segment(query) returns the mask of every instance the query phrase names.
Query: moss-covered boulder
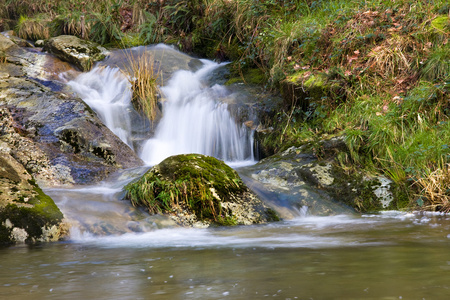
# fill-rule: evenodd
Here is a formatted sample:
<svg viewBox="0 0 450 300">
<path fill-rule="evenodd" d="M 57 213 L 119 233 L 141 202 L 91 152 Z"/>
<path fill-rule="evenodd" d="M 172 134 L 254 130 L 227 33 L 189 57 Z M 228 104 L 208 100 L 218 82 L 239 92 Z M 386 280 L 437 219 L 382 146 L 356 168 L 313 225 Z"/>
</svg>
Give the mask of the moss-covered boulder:
<svg viewBox="0 0 450 300">
<path fill-rule="evenodd" d="M 66 232 L 64 224 L 62 223 L 63 215 L 50 197 L 44 194 L 42 190 L 35 184 L 33 178 L 17 160 L 7 153 L 8 148 L 4 143 L 0 143 L 0 245 L 5 245 L 23 242 L 31 243 L 41 241 L 54 241 L 58 240 L 64 236 Z"/>
<path fill-rule="evenodd" d="M 95 62 L 102 60 L 106 57 L 107 50 L 94 42 L 83 40 L 75 36 L 63 35 L 47 40 L 44 46 L 44 50 L 55 55 L 62 60 L 73 64 L 78 67 L 82 71 L 89 71 Z"/>
<path fill-rule="evenodd" d="M 247 225 L 279 220 L 275 212 L 258 199 L 245 185 L 237 173 L 223 162 L 212 157 L 198 154 L 175 155 L 168 158 L 148 171 L 141 179 L 126 186 L 126 198 L 130 200 L 133 205 L 146 207 L 150 213 L 167 213 L 180 224 L 186 226 L 207 226 L 212 223 L 219 225 L 234 225 L 243 224 Z"/>
</svg>

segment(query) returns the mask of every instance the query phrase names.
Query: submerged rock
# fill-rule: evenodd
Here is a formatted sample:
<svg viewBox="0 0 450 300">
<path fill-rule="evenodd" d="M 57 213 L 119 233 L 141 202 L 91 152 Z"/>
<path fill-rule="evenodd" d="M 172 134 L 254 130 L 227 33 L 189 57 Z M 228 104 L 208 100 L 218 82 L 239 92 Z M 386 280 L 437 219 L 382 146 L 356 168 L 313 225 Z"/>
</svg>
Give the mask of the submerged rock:
<svg viewBox="0 0 450 300">
<path fill-rule="evenodd" d="M 230 225 L 263 223 L 279 219 L 273 210 L 268 207 L 253 194 L 244 184 L 237 173 L 223 162 L 212 157 L 196 154 L 171 156 L 152 168 L 139 180 L 126 186 L 126 197 L 134 205 L 146 207 L 150 213 L 167 213 L 182 226 L 193 226 L 197 227 L 208 226 L 212 223 L 220 225 Z"/>
<path fill-rule="evenodd" d="M 50 39 L 45 42 L 44 49 L 46 51 L 53 54 L 62 60 L 73 64 L 78 67 L 82 71 L 89 71 L 95 62 L 102 60 L 107 56 L 107 50 L 94 42 L 83 40 L 75 36 L 66 35 L 62 35 Z"/>
</svg>

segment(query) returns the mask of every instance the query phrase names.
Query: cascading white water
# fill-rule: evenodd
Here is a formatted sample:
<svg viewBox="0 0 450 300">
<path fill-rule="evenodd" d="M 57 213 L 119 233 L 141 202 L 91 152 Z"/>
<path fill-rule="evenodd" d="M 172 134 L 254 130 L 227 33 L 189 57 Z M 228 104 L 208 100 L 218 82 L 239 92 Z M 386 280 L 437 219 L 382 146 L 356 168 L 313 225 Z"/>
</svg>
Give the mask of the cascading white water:
<svg viewBox="0 0 450 300">
<path fill-rule="evenodd" d="M 132 98 L 131 86 L 128 79 L 118 68 L 104 67 L 96 67 L 90 72 L 81 74 L 75 79 L 67 83 L 98 115 L 105 125 L 123 141 L 132 148 L 131 135 L 131 125 L 130 116 L 127 111 L 131 108 L 131 96 Z"/>
<path fill-rule="evenodd" d="M 253 134 L 243 125 L 238 125 L 229 112 L 226 104 L 217 100 L 227 95 L 226 87 L 218 85 L 207 87 L 203 81 L 209 73 L 220 65 L 210 61 L 202 60 L 204 64 L 202 68 L 195 72 L 183 70 L 175 73 L 166 86 L 161 89 L 167 100 L 164 102 L 163 117 L 156 130 L 155 137 L 146 142 L 141 153 L 141 157 L 146 163 L 153 165 L 172 155 L 187 153 L 198 153 L 213 156 L 230 164 L 241 164 L 254 161 L 253 148 Z"/>
</svg>

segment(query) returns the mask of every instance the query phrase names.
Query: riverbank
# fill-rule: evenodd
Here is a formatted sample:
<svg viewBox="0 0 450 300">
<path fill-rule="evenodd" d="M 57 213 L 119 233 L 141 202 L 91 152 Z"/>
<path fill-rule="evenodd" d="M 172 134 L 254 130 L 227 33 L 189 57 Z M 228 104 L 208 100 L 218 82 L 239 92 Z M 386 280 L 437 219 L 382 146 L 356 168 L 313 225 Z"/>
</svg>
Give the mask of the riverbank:
<svg viewBox="0 0 450 300">
<path fill-rule="evenodd" d="M 389 178 L 408 199 L 401 208 L 415 208 L 443 211 L 450 211 L 448 190 L 450 171 L 448 164 L 450 149 L 448 142 L 450 134 L 449 112 L 450 52 L 448 41 L 450 29 L 449 7 L 446 1 L 411 2 L 407 1 L 257 1 L 246 0 L 228 1 L 223 0 L 171 1 L 120 1 L 102 0 L 93 4 L 80 1 L 44 1 L 31 5 L 25 1 L 6 2 L 0 9 L 1 20 L 0 31 L 13 29 L 20 37 L 34 41 L 62 34 L 70 34 L 85 38 L 110 46 L 126 47 L 159 42 L 177 45 L 182 51 L 220 60 L 232 60 L 230 83 L 240 82 L 261 84 L 272 90 L 281 92 L 285 102 L 265 122 L 264 127 L 274 129 L 259 136 L 259 141 L 267 155 L 294 146 L 311 145 L 318 159 L 322 157 L 321 141 L 335 137 L 342 137 L 348 149 L 337 154 L 335 163 L 350 175 L 362 172 L 383 175 Z"/>
</svg>

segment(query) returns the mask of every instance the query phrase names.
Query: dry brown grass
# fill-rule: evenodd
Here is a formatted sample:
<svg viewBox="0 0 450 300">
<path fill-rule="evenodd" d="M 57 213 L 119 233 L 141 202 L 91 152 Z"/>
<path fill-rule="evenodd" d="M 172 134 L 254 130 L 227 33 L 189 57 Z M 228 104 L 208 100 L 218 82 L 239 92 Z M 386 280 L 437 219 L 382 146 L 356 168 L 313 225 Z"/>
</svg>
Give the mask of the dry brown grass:
<svg viewBox="0 0 450 300">
<path fill-rule="evenodd" d="M 370 69 L 384 77 L 389 78 L 400 75 L 411 74 L 412 66 L 415 58 L 413 54 L 414 53 L 415 43 L 409 38 L 397 35 L 394 35 L 386 40 L 379 46 L 373 48 L 368 55 L 369 58 L 367 64 Z"/>
<path fill-rule="evenodd" d="M 2 51 L 0 51 L 0 63 L 6 63 L 6 54 Z"/>
<path fill-rule="evenodd" d="M 157 96 L 159 92 L 158 83 L 158 73 L 155 69 L 153 57 L 147 54 L 144 54 L 138 57 L 134 56 L 133 54 L 129 54 L 128 57 L 129 67 L 127 71 L 128 72 L 133 92 L 133 97 L 132 102 L 136 109 L 141 112 L 151 120 L 154 120 L 157 114 Z"/>
<path fill-rule="evenodd" d="M 424 202 L 422 207 L 426 210 L 446 212 L 446 213 L 450 212 L 450 164 L 445 164 L 445 165 L 416 180 L 415 183 L 420 189 L 419 199 Z"/>
<path fill-rule="evenodd" d="M 49 25 L 48 27 L 49 20 L 45 18 L 38 16 L 34 18 L 29 18 L 21 16 L 19 20 L 18 24 L 16 28 L 16 31 L 19 37 L 24 39 L 31 40 L 35 41 L 41 39 L 48 39 L 50 36 Z"/>
</svg>

